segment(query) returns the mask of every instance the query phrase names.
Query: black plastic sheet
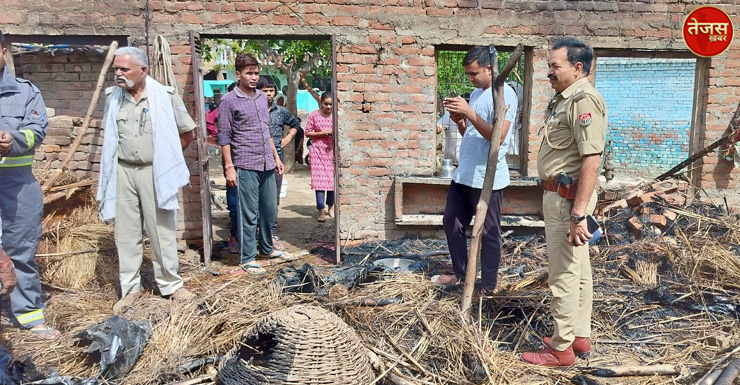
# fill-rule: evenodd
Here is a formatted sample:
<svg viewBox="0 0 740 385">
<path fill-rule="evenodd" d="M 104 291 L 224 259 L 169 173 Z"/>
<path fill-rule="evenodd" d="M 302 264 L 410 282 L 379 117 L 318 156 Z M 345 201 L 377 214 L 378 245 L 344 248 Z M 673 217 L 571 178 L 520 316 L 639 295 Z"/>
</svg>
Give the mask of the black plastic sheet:
<svg viewBox="0 0 740 385">
<path fill-rule="evenodd" d="M 81 339 L 83 343 L 89 345 L 85 351 L 87 353 L 100 355 L 100 371 L 99 376 L 106 380 L 112 380 L 122 377 L 128 373 L 136 362 L 144 349 L 152 332 L 151 323 L 147 320 L 133 322 L 116 315 L 82 332 L 75 337 Z"/>
</svg>

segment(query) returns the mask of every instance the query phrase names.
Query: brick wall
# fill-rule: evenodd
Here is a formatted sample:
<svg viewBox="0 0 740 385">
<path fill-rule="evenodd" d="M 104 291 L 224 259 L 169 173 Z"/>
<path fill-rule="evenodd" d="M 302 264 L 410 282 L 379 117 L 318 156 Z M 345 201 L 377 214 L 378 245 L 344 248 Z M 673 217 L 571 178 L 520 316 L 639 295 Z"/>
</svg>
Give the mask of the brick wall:
<svg viewBox="0 0 740 385">
<path fill-rule="evenodd" d="M 434 167 L 434 102 L 436 75 L 434 46 L 445 45 L 495 44 L 510 47 L 522 42 L 532 53 L 532 80 L 528 155 L 525 170 L 536 176 L 536 158 L 540 142 L 537 132 L 553 92 L 546 78 L 548 46 L 557 36 L 570 35 L 580 37 L 596 48 L 685 51 L 680 26 L 685 16 L 698 5 L 671 0 L 619 1 L 514 0 L 505 2 L 474 0 L 348 0 L 224 1 L 208 0 L 198 1 L 152 0 L 150 37 L 163 34 L 171 44 L 174 68 L 186 102 L 193 103 L 190 49 L 188 42 L 188 30 L 210 35 L 253 36 L 335 36 L 337 44 L 338 138 L 341 160 L 338 166 L 340 196 L 341 236 L 346 237 L 351 226 L 353 236 L 388 238 L 404 235 L 405 230 L 394 225 L 392 183 L 395 175 L 431 175 Z M 0 23 L 8 34 L 90 34 L 129 35 L 131 45 L 144 46 L 145 2 L 97 1 L 89 4 L 70 0 L 6 1 L 6 11 L 0 13 Z M 701 146 L 711 143 L 723 133 L 740 101 L 740 40 L 736 38 L 728 52 L 710 60 L 701 117 L 706 120 L 706 129 L 699 136 Z M 716 158 L 708 157 L 701 166 L 701 187 L 721 195 L 736 189 L 739 172 L 729 164 L 717 163 Z M 196 168 L 193 164 L 194 184 L 184 191 L 184 205 L 198 206 L 200 190 Z M 199 210 L 186 209 L 186 237 L 199 237 Z M 712 3 L 730 14 L 736 25 L 740 25 L 740 6 L 726 0 Z"/>
<path fill-rule="evenodd" d="M 606 101 L 608 111 L 609 127 L 607 140 L 611 140 L 611 160 L 617 175 L 632 175 L 649 178 L 657 176 L 668 170 L 688 157 L 693 106 L 694 77 L 696 61 L 692 59 L 661 59 L 605 57 L 597 59 L 596 86 Z"/>
<path fill-rule="evenodd" d="M 47 107 L 55 109 L 56 114 L 61 116 L 84 117 L 94 94 L 96 84 L 107 52 L 98 52 L 93 50 L 86 53 L 76 52 L 66 53 L 58 50 L 52 53 L 40 51 L 15 55 L 16 74 L 32 82 L 41 90 Z M 98 119 L 102 117 L 105 97 L 103 93 L 93 116 Z M 113 85 L 113 73 L 108 72 L 106 85 Z"/>
<path fill-rule="evenodd" d="M 82 118 L 67 116 L 54 116 L 49 118 L 49 128 L 46 137 L 35 153 L 34 169 L 58 169 L 67 155 L 72 143 L 80 133 L 82 124 Z M 77 151 L 68 165 L 67 170 L 82 179 L 92 178 L 97 179 L 100 168 L 100 160 L 102 152 L 103 134 L 101 121 L 93 118 Z"/>
</svg>

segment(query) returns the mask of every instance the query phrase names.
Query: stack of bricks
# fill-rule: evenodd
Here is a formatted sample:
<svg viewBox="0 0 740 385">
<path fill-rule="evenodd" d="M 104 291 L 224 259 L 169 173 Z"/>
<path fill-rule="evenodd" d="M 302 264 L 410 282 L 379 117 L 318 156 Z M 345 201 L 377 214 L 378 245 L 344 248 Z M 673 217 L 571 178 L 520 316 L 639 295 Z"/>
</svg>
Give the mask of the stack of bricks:
<svg viewBox="0 0 740 385">
<path fill-rule="evenodd" d="M 684 208 L 692 201 L 687 195 L 690 186 L 686 181 L 666 180 L 653 183 L 647 191 L 639 190 L 630 191 L 621 199 L 616 200 L 599 210 L 600 214 L 604 216 L 612 216 L 624 210 L 629 210 L 633 213 L 628 220 L 628 228 L 635 237 L 639 237 L 644 230 L 650 229 L 658 233 L 675 220 L 679 215 L 670 208 Z"/>
<path fill-rule="evenodd" d="M 66 116 L 51 116 L 49 120 L 49 126 L 46 138 L 38 147 L 35 154 L 34 169 L 40 169 L 57 170 L 62 164 L 72 144 L 81 131 L 82 123 L 82 118 Z M 93 118 L 80 145 L 66 169 L 69 172 L 73 173 L 80 179 L 97 178 L 100 168 L 103 138 L 102 121 Z"/>
</svg>

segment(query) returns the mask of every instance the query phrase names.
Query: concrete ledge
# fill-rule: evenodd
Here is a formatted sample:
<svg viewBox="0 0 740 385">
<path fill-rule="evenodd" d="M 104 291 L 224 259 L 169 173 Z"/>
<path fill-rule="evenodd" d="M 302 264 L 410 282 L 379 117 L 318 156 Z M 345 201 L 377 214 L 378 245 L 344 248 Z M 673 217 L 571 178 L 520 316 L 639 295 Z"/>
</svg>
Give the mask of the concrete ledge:
<svg viewBox="0 0 740 385">
<path fill-rule="evenodd" d="M 403 215 L 401 219 L 396 219 L 395 223 L 398 225 L 421 226 L 442 226 L 443 215 L 435 214 L 429 214 L 425 215 Z M 544 220 L 535 216 L 527 216 L 503 215 L 501 219 L 501 225 L 504 227 L 538 227 L 545 228 Z M 474 217 L 470 224 L 474 223 Z"/>
<path fill-rule="evenodd" d="M 403 177 L 397 176 L 395 179 L 397 185 L 400 184 L 418 184 L 441 185 L 449 185 L 452 179 L 448 178 L 432 177 L 422 176 L 415 176 Z M 518 177 L 520 178 L 512 178 L 510 185 L 512 187 L 531 187 L 539 185 L 539 179 L 537 178 L 526 177 L 526 178 Z"/>
</svg>

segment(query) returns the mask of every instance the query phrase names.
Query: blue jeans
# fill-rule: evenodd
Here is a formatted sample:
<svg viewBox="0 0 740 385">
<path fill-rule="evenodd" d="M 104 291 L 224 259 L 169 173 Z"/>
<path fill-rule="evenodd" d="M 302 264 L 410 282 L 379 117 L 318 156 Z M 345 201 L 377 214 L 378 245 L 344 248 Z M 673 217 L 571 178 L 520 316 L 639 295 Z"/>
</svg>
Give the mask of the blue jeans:
<svg viewBox="0 0 740 385">
<path fill-rule="evenodd" d="M 256 230 L 259 226 L 259 254 L 270 255 L 274 250 L 272 243 L 272 230 L 277 214 L 277 199 L 275 189 L 275 171 L 254 171 L 237 168 L 238 210 L 241 233 L 240 242 L 240 264 L 249 263 L 255 260 L 258 250 L 256 235 Z"/>
<path fill-rule="evenodd" d="M 317 205 L 317 210 L 323 210 L 327 206 L 331 207 L 334 206 L 335 195 L 333 191 L 315 190 Z"/>
<path fill-rule="evenodd" d="M 230 235 L 238 240 L 239 237 L 239 229 L 237 208 L 238 206 L 238 190 L 236 186 L 232 187 L 228 186 L 226 188 L 226 199 L 227 207 L 229 212 L 230 224 Z"/>
</svg>

